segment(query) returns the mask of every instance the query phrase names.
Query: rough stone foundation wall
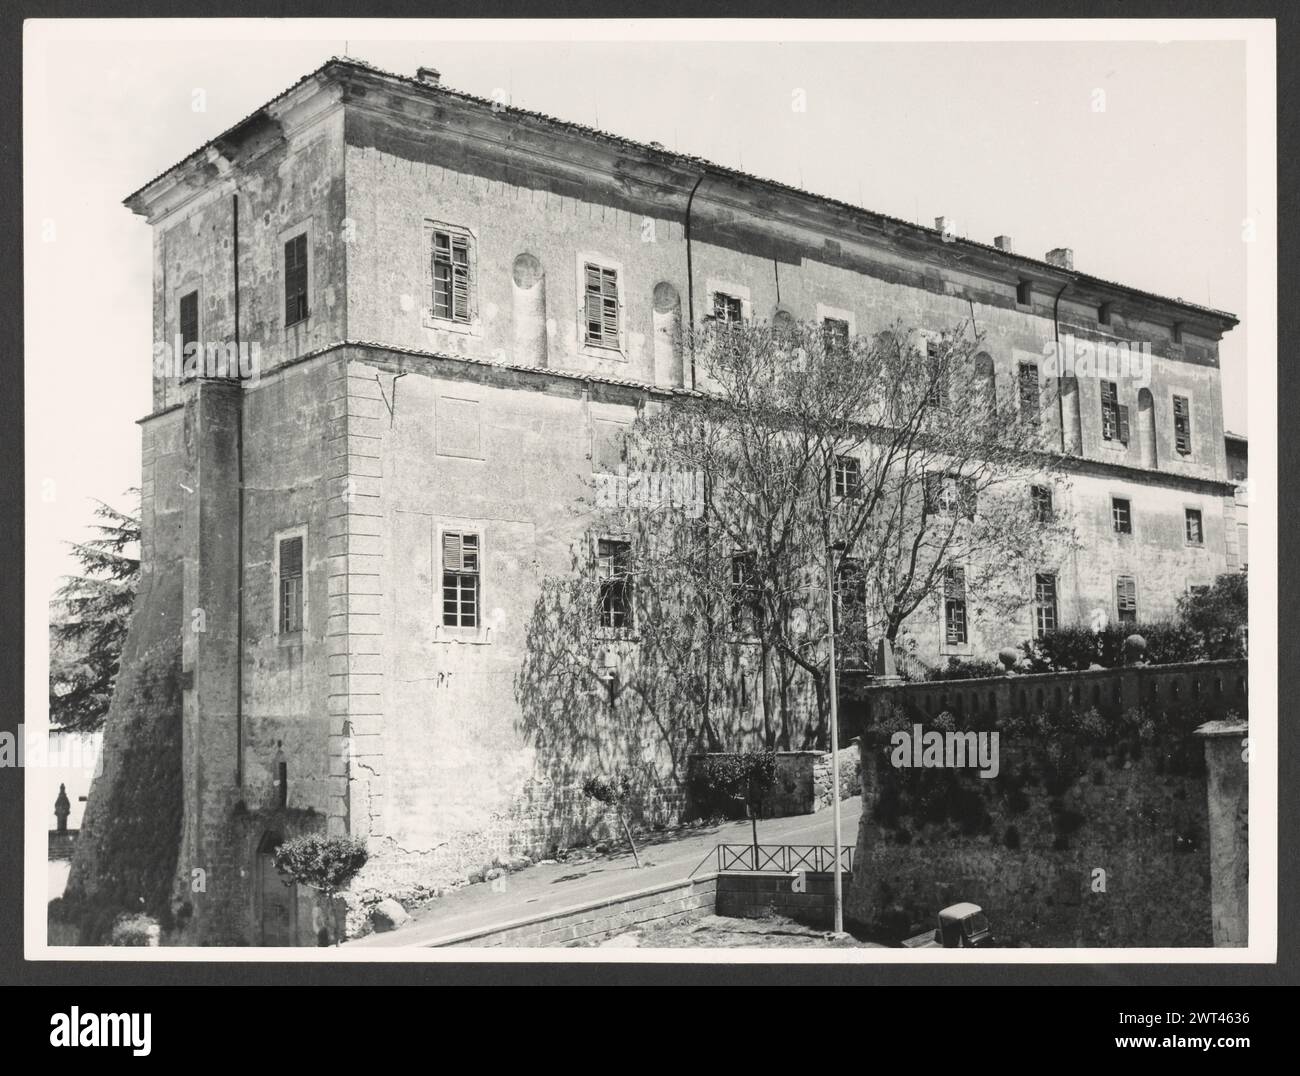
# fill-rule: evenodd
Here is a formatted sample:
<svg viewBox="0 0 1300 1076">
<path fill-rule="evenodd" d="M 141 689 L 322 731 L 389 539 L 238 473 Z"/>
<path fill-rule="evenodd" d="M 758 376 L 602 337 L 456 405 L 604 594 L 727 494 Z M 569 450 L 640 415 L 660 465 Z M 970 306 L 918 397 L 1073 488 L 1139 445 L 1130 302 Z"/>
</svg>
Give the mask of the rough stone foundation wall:
<svg viewBox="0 0 1300 1076">
<path fill-rule="evenodd" d="M 882 820 L 879 804 L 890 761 L 888 744 L 873 746 L 865 737 L 861 746 L 864 804 L 855 859 L 854 888 L 845 908 L 849 919 L 897 936 L 935 925 L 938 910 L 960 900 L 982 905 L 1001 946 L 1207 946 L 1211 945 L 1210 867 L 1204 766 L 1178 774 L 1168 760 L 1182 745 L 1167 743 L 1146 744 L 1140 757 L 1121 758 L 1102 747 L 1080 744 L 1084 771 L 1065 789 L 1054 786 L 1040 746 L 1002 743 L 1000 778 L 981 779 L 972 771 L 919 771 L 928 774 L 953 773 L 963 796 L 963 819 L 987 810 L 988 824 L 968 833 L 958 819 L 928 822 L 912 815 Z M 1007 792 L 1011 774 L 1023 776 L 1019 794 Z M 1197 742 L 1184 758 L 1195 760 L 1201 748 Z"/>
<path fill-rule="evenodd" d="M 838 762 L 839 774 L 839 798 L 843 800 L 858 796 L 861 791 L 860 751 L 856 738 L 850 745 L 840 750 Z M 818 756 L 813 769 L 813 791 L 814 811 L 832 807 L 833 801 L 832 755 L 828 752 Z"/>
</svg>

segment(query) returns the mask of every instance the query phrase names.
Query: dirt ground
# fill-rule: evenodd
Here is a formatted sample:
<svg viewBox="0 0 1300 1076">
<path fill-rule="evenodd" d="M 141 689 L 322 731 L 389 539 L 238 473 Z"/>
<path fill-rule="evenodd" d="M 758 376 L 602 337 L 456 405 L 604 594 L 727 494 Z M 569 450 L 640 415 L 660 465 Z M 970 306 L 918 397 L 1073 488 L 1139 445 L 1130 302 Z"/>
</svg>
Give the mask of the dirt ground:
<svg viewBox="0 0 1300 1076">
<path fill-rule="evenodd" d="M 835 937 L 831 932 L 802 925 L 786 918 L 746 919 L 717 916 L 707 916 L 699 920 L 656 927 L 634 927 L 623 933 L 599 942 L 578 943 L 578 947 L 629 948 L 724 948 L 738 947 L 791 948 L 801 947 L 836 948 L 879 947 L 849 935 Z"/>
</svg>

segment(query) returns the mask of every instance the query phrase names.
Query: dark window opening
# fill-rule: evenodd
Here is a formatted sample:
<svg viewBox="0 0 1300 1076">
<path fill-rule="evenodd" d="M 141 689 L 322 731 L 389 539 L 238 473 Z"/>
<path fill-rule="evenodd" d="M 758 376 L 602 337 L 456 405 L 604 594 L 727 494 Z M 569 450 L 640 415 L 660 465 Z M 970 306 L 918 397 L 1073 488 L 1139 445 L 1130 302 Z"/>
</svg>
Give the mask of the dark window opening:
<svg viewBox="0 0 1300 1076">
<path fill-rule="evenodd" d="M 754 630 L 761 616 L 760 589 L 758 581 L 756 556 L 752 551 L 731 555 L 731 619 L 733 630 L 744 633 Z"/>
<path fill-rule="evenodd" d="M 1190 405 L 1187 397 L 1175 395 L 1172 400 L 1173 404 L 1175 443 L 1176 451 L 1183 455 L 1189 455 L 1192 450 L 1191 440 Z"/>
<path fill-rule="evenodd" d="M 1049 523 L 1053 521 L 1054 517 L 1053 492 L 1051 487 L 1043 485 L 1035 485 L 1030 488 L 1035 521 L 1041 523 Z"/>
<path fill-rule="evenodd" d="M 1202 545 L 1204 540 L 1202 522 L 1202 514 L 1199 509 L 1185 509 L 1185 525 L 1186 541 L 1191 544 Z"/>
<path fill-rule="evenodd" d="M 947 378 L 943 363 L 944 357 L 941 345 L 933 341 L 926 341 L 927 374 L 927 393 L 926 400 L 927 406 L 942 409 L 947 405 Z"/>
<path fill-rule="evenodd" d="M 823 334 L 826 345 L 829 350 L 839 352 L 847 351 L 850 337 L 849 325 L 846 320 L 827 317 L 823 321 Z"/>
<path fill-rule="evenodd" d="M 199 343 L 199 324 L 198 291 L 192 291 L 179 298 L 179 328 L 181 340 L 181 358 L 186 357 L 189 352 L 189 345 Z"/>
<path fill-rule="evenodd" d="M 307 234 L 303 233 L 286 242 L 284 275 L 285 293 L 285 325 L 289 326 L 308 319 L 308 267 Z"/>
<path fill-rule="evenodd" d="M 924 479 L 924 492 L 926 511 L 931 514 L 952 515 L 963 514 L 969 519 L 973 519 L 976 513 L 976 491 L 973 479 L 950 473 L 928 472 Z"/>
<path fill-rule="evenodd" d="M 743 319 L 743 300 L 739 297 L 718 292 L 714 293 L 713 316 L 716 323 L 726 327 L 736 326 L 740 325 Z"/>
<path fill-rule="evenodd" d="M 1032 301 L 1032 281 L 1022 280 L 1017 285 L 1017 303 L 1021 305 L 1031 305 Z"/>
<path fill-rule="evenodd" d="M 966 596 L 964 568 L 949 565 L 945 572 L 944 594 L 945 639 L 949 645 L 961 645 L 967 642 Z"/>
<path fill-rule="evenodd" d="M 1038 365 L 1033 363 L 1019 363 L 1019 397 L 1021 416 L 1027 421 L 1035 424 L 1039 423 L 1041 403 Z"/>
<path fill-rule="evenodd" d="M 1112 498 L 1112 520 L 1114 533 L 1123 534 L 1133 534 L 1132 523 L 1131 503 L 1128 499 Z"/>
</svg>

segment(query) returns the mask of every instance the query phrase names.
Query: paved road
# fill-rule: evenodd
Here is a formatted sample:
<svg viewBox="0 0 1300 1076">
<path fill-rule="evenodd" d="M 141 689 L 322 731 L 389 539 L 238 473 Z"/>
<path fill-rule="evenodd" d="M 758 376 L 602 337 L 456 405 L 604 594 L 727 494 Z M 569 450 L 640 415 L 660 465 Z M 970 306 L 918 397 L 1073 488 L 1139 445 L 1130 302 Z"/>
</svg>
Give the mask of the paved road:
<svg viewBox="0 0 1300 1076">
<path fill-rule="evenodd" d="M 504 891 L 494 890 L 491 882 L 466 886 L 414 910 L 412 921 L 397 931 L 371 935 L 345 944 L 360 947 L 427 946 L 457 934 L 560 910 L 658 885 L 710 873 L 717 863 L 712 854 L 717 844 L 748 844 L 751 840 L 750 822 L 740 821 L 653 836 L 638 847 L 644 867 L 636 870 L 625 848 L 587 862 L 536 865 L 504 877 Z M 829 807 L 815 814 L 759 821 L 758 832 L 760 844 L 831 844 L 832 813 Z M 856 845 L 861 798 L 853 798 L 842 802 L 841 844 Z"/>
</svg>

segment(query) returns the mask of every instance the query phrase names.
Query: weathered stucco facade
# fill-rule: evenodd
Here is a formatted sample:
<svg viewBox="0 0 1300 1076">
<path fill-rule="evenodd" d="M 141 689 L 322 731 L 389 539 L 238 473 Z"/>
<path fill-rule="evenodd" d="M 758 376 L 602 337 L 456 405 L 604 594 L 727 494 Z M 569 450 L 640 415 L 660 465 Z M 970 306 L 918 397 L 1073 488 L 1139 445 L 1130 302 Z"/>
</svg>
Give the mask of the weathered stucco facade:
<svg viewBox="0 0 1300 1076">
<path fill-rule="evenodd" d="M 310 828 L 366 836 L 373 857 L 360 884 L 391 890 L 444 883 L 503 853 L 542 850 L 593 820 L 527 735 L 514 690 L 542 578 L 568 571 L 588 528 L 582 505 L 616 435 L 641 409 L 708 386 L 696 378 L 680 334 L 712 311 L 714 291 L 738 297 L 748 319 L 841 317 L 859 335 L 902 321 L 939 332 L 975 318 L 1002 392 L 1015 393 L 1021 362 L 1039 362 L 1057 339 L 1145 341 L 1152 355 L 1149 385 L 1118 378 L 1118 401 L 1133 419 L 1127 444 L 1103 438 L 1099 380 L 1067 385 L 1056 421 L 1073 461 L 1057 507 L 1075 520 L 1082 548 L 1058 568 L 1061 622 L 1115 613 L 1116 574 L 1134 577 L 1141 619 L 1170 615 L 1179 592 L 1226 570 L 1224 456 L 1217 343 L 1234 318 L 1090 278 L 1066 265 L 1023 258 L 669 153 L 446 90 L 431 77 L 402 79 L 351 61 L 332 61 L 127 200 L 155 228 L 154 334 L 162 342 L 182 334 L 182 297 L 198 292 L 198 340 L 258 348 L 260 376 L 241 382 L 154 375 L 154 412 L 144 420 L 144 573 L 183 580 L 184 810 L 175 895 L 186 941 L 310 941 L 316 930 L 304 896 L 267 927 L 265 853 L 276 838 Z M 441 614 L 442 541 L 448 532 L 479 536 L 476 625 L 448 628 Z M 657 770 L 661 792 L 645 811 L 664 820 L 675 814 L 691 742 L 659 744 L 649 735 L 620 746 Z M 461 243 L 469 282 L 460 319 L 434 310 L 434 236 Z M 586 265 L 612 270 L 617 336 L 598 348 L 584 342 Z M 974 624 L 962 653 L 981 657 L 1033 633 L 1028 600 L 1022 623 Z M 287 631 L 282 618 L 281 550 L 301 538 L 301 625 Z M 305 235 L 305 316 L 286 326 L 286 243 Z M 945 656 L 938 616 L 917 615 L 910 631 L 932 661 Z M 1190 443 L 1175 447 L 1173 396 L 1191 401 Z M 1111 497 L 1130 499 L 1134 533 L 1113 532 Z M 739 714 L 727 732 L 739 741 L 755 733 L 753 715 Z M 1187 542 L 1186 509 L 1201 511 L 1201 542 Z"/>
</svg>

